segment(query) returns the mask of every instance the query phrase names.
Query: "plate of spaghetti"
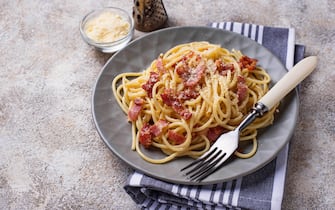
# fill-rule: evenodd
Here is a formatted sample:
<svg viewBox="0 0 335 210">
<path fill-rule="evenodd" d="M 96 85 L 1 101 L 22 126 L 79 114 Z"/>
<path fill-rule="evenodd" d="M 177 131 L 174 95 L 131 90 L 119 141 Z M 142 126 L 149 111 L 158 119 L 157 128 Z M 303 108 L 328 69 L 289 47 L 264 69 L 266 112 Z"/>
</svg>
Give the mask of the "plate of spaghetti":
<svg viewBox="0 0 335 210">
<path fill-rule="evenodd" d="M 287 71 L 278 59 L 266 49 L 257 43 L 236 33 L 207 27 L 175 27 L 156 31 L 131 42 L 127 47 L 112 56 L 104 66 L 96 82 L 93 93 L 92 110 L 95 123 L 100 136 L 111 151 L 133 168 L 153 177 L 173 183 L 188 184 L 205 184 L 223 182 L 243 176 L 255 171 L 271 161 L 289 140 L 294 130 L 298 111 L 298 102 L 297 93 L 293 92 L 262 117 L 256 120 L 241 133 L 239 148 L 227 164 L 218 171 L 199 183 L 192 183 L 180 173 L 180 169 L 207 151 L 220 135 L 237 127 L 254 105 Z"/>
</svg>

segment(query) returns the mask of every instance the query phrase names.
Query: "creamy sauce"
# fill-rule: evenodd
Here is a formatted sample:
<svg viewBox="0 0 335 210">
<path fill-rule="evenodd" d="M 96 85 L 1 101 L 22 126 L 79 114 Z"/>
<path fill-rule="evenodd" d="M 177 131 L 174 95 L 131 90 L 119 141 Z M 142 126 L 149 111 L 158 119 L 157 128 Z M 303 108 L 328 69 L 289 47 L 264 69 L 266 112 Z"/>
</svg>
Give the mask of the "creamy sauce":
<svg viewBox="0 0 335 210">
<path fill-rule="evenodd" d="M 128 33 L 130 29 L 130 24 L 119 15 L 111 12 L 104 12 L 98 16 L 88 21 L 87 22 L 85 26 L 85 32 L 88 37 L 93 40 L 97 42 L 112 42 L 120 39 L 126 36 Z"/>
</svg>

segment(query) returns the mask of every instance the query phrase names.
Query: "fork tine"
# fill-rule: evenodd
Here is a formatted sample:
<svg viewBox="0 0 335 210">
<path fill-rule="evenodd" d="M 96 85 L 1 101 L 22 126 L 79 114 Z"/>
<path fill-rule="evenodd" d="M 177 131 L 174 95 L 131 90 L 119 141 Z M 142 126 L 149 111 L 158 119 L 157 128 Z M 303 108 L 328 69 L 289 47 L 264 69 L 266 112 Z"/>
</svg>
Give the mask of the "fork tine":
<svg viewBox="0 0 335 210">
<path fill-rule="evenodd" d="M 181 169 L 181 171 L 187 170 L 183 174 L 190 180 L 199 182 L 220 168 L 223 164 L 234 152 L 237 149 L 239 140 L 239 129 L 231 131 L 220 136 L 218 140 L 213 144 L 209 150 L 196 160 L 195 160 L 188 165 Z M 233 139 L 232 141 L 229 139 Z"/>
<path fill-rule="evenodd" d="M 184 175 L 186 175 L 193 174 L 191 173 L 196 174 L 197 174 L 204 170 L 206 170 L 206 169 L 213 161 L 221 152 L 221 150 L 218 150 L 217 152 L 209 154 L 210 155 L 206 156 L 206 162 L 205 159 L 197 165 L 191 170 Z"/>
<path fill-rule="evenodd" d="M 225 162 L 230 156 L 225 153 L 221 157 L 217 159 L 216 165 L 215 165 L 210 169 L 203 173 L 201 177 L 200 175 L 196 180 L 193 181 L 197 181 L 199 182 L 203 180 L 205 178 L 210 175 L 223 166 Z"/>
<path fill-rule="evenodd" d="M 216 147 L 212 149 L 204 154 L 204 155 L 190 163 L 180 170 L 181 171 L 187 170 L 186 169 L 191 167 L 195 165 L 200 162 L 202 162 L 208 159 L 217 149 L 217 147 Z"/>
<path fill-rule="evenodd" d="M 223 162 L 220 161 L 220 159 L 225 157 L 226 155 L 226 153 L 223 153 L 221 157 L 216 160 L 215 163 L 212 164 L 212 167 L 209 167 L 208 170 L 204 171 L 196 177 L 192 179 L 194 180 L 192 181 L 196 181 L 199 182 L 206 178 L 208 176 L 212 174 L 217 170 L 223 165 Z"/>
<path fill-rule="evenodd" d="M 194 174 L 189 178 L 193 181 L 198 181 L 198 182 L 202 180 L 208 176 L 209 175 L 213 173 L 216 169 L 218 164 L 221 160 L 223 158 L 226 156 L 226 153 L 222 153 L 223 154 L 218 154 L 215 158 L 215 160 L 210 163 L 212 164 L 210 164 L 204 169 L 195 174 Z M 221 150 L 219 151 L 221 152 Z"/>
</svg>

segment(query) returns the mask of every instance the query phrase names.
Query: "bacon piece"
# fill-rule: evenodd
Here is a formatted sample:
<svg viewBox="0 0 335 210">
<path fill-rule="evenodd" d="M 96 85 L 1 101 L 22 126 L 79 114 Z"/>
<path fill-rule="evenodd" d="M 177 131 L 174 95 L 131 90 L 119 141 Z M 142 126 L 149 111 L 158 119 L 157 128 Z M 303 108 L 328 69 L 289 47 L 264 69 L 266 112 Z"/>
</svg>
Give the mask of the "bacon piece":
<svg viewBox="0 0 335 210">
<path fill-rule="evenodd" d="M 159 120 L 158 122 L 153 125 L 151 125 L 147 123 L 145 123 L 139 132 L 139 141 L 143 146 L 147 148 L 151 146 L 149 145 L 152 145 L 152 139 L 162 134 L 163 130 L 168 127 L 168 122 L 164 120 Z"/>
<path fill-rule="evenodd" d="M 200 83 L 200 82 L 204 75 L 205 74 L 206 66 L 202 61 L 202 57 L 200 55 L 196 55 L 193 51 L 189 53 L 183 56 L 183 57 L 176 66 L 176 73 L 183 79 L 184 83 L 185 86 L 189 87 L 193 87 Z M 189 60 L 194 57 L 195 55 L 195 60 Z"/>
<path fill-rule="evenodd" d="M 220 135 L 226 131 L 226 129 L 220 126 L 215 126 L 217 127 L 209 128 L 209 130 L 208 130 L 206 135 L 209 140 L 211 143 L 215 142 Z"/>
<path fill-rule="evenodd" d="M 172 106 L 173 102 L 175 99 L 175 94 L 173 90 L 171 89 L 164 89 L 164 91 L 161 95 L 161 97 L 163 101 L 163 103 L 169 106 Z"/>
<path fill-rule="evenodd" d="M 178 66 L 177 67 L 176 71 L 179 76 L 183 79 L 185 86 L 189 87 L 193 87 L 197 85 L 201 80 L 204 76 L 206 68 L 206 66 L 202 63 L 200 63 L 194 68 L 189 67 L 186 63 L 187 62 L 184 62 Z"/>
<path fill-rule="evenodd" d="M 144 85 L 143 83 L 142 87 L 147 93 L 149 98 L 152 98 L 152 91 L 153 87 L 159 80 L 159 74 L 155 72 L 150 72 L 150 75 L 148 80 Z"/>
<path fill-rule="evenodd" d="M 186 77 L 187 77 L 189 70 L 189 66 L 188 66 L 186 61 L 184 60 L 182 60 L 176 67 L 176 72 L 183 80 L 185 76 Z"/>
<path fill-rule="evenodd" d="M 139 142 L 146 148 L 150 147 L 152 143 L 152 136 L 150 130 L 151 126 L 148 124 L 144 124 L 142 128 L 140 129 L 139 136 Z"/>
<path fill-rule="evenodd" d="M 168 136 L 168 140 L 169 138 L 173 143 L 177 145 L 182 144 L 186 140 L 185 136 L 182 135 L 178 133 L 171 130 L 169 130 L 167 136 Z"/>
<path fill-rule="evenodd" d="M 174 111 L 176 111 L 180 116 L 186 120 L 190 119 L 192 115 L 192 113 L 190 111 L 183 107 L 183 106 L 180 100 L 177 99 L 179 98 L 174 97 L 172 103 L 172 105 L 171 105 Z"/>
<path fill-rule="evenodd" d="M 140 98 L 136 98 L 134 101 L 134 103 L 130 108 L 128 112 L 128 118 L 130 121 L 134 121 L 137 120 L 138 117 L 143 107 L 144 100 Z"/>
<path fill-rule="evenodd" d="M 239 61 L 239 64 L 242 69 L 246 68 L 250 71 L 254 70 L 256 67 L 256 65 L 258 61 L 257 59 L 254 59 L 244 55 L 244 56 L 241 57 Z"/>
<path fill-rule="evenodd" d="M 200 64 L 194 69 L 192 69 L 188 78 L 185 83 L 186 86 L 191 87 L 196 86 L 201 80 L 204 76 L 205 70 L 205 66 L 204 64 Z"/>
<path fill-rule="evenodd" d="M 237 89 L 238 100 L 240 104 L 246 97 L 248 92 L 248 88 L 246 84 L 245 79 L 243 76 L 238 76 Z"/>
<path fill-rule="evenodd" d="M 150 127 L 150 133 L 154 136 L 152 137 L 156 137 L 160 135 L 161 135 L 164 129 L 167 128 L 168 124 L 169 123 L 165 120 L 160 120 L 158 121 L 153 125 Z"/>
<path fill-rule="evenodd" d="M 186 120 L 190 119 L 192 115 L 192 114 L 188 109 L 184 108 L 181 101 L 176 94 L 172 89 L 165 89 L 163 93 L 162 92 L 161 97 L 163 101 L 166 105 L 171 106 L 173 110 L 177 112 L 180 116 Z"/>
<path fill-rule="evenodd" d="M 220 75 L 225 76 L 226 76 L 228 71 L 234 72 L 234 65 L 232 64 L 226 64 L 221 61 L 223 60 L 216 60 L 215 63 L 217 68 L 216 69 L 216 70 Z"/>
<path fill-rule="evenodd" d="M 186 109 L 184 109 L 179 112 L 178 113 L 180 114 L 183 119 L 187 120 L 191 118 L 192 117 L 192 113 L 188 110 Z"/>
<path fill-rule="evenodd" d="M 179 92 L 181 93 L 178 94 L 178 98 L 183 101 L 184 101 L 197 98 L 197 97 L 201 94 L 193 89 L 187 88 L 185 89 Z"/>
</svg>

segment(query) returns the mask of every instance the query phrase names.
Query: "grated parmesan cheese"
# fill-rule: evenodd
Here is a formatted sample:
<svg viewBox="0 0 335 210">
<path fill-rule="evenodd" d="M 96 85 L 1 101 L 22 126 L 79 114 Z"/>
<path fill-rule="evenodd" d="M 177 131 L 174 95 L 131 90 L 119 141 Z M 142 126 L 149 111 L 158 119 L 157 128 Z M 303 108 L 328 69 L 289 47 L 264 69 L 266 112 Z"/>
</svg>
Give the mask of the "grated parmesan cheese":
<svg viewBox="0 0 335 210">
<path fill-rule="evenodd" d="M 97 42 L 112 42 L 120 39 L 126 36 L 128 33 L 130 29 L 130 24 L 119 15 L 111 12 L 104 12 L 98 16 L 88 21 L 85 26 L 85 31 L 87 36 L 91 39 Z"/>
</svg>

